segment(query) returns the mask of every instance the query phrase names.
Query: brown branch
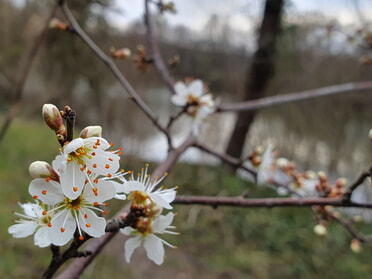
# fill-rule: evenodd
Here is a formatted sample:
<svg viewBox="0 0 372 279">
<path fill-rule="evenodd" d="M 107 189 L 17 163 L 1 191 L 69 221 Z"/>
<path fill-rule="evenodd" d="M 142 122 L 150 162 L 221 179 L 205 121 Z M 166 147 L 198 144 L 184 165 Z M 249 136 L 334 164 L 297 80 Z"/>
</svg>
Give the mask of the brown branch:
<svg viewBox="0 0 372 279">
<path fill-rule="evenodd" d="M 372 168 L 370 168 L 369 171 L 363 172 L 359 177 L 348 189 L 344 194 L 343 197 L 344 202 L 349 202 L 351 199 L 352 194 L 355 189 L 363 183 L 366 178 L 371 176 L 372 174 Z"/>
<path fill-rule="evenodd" d="M 298 92 L 269 97 L 243 102 L 227 104 L 219 106 L 216 110 L 218 112 L 229 112 L 256 110 L 273 106 L 305 100 L 322 97 L 351 92 L 356 91 L 361 91 L 372 90 L 372 81 L 367 81 L 365 82 L 359 82 L 336 85 L 320 88 Z"/>
<path fill-rule="evenodd" d="M 174 84 L 174 80 L 170 74 L 166 65 L 161 55 L 157 41 L 154 34 L 154 27 L 151 18 L 149 8 L 149 2 L 148 0 L 144 0 L 145 8 L 145 24 L 147 28 L 146 31 L 146 36 L 149 46 L 150 44 L 152 54 L 153 62 L 153 64 L 157 70 L 172 94 L 175 94 Z"/>
<path fill-rule="evenodd" d="M 363 243 L 367 243 L 372 241 L 372 236 L 368 236 L 364 235 L 357 231 L 350 220 L 345 220 L 336 216 L 333 214 L 329 217 L 339 223 L 342 227 L 344 227 L 352 237 L 359 240 L 359 241 Z"/>
<path fill-rule="evenodd" d="M 18 115 L 21 106 L 21 102 L 23 95 L 23 89 L 28 77 L 38 52 L 42 44 L 46 37 L 51 19 L 54 17 L 58 8 L 58 5 L 55 5 L 52 9 L 40 33 L 36 38 L 28 55 L 24 66 L 19 77 L 19 80 L 14 90 L 14 102 L 11 107 L 4 121 L 0 131 L 0 142 L 2 141 L 7 131 L 15 117 Z"/>
<path fill-rule="evenodd" d="M 292 198 L 270 198 L 250 199 L 246 199 L 239 197 L 223 197 L 201 196 L 186 196 L 178 195 L 173 203 L 175 204 L 192 205 L 202 205 L 215 207 L 224 206 L 240 207 L 249 208 L 255 208 L 260 207 L 264 208 L 283 207 L 298 207 L 321 206 L 331 206 L 344 207 L 367 208 L 372 208 L 372 203 L 345 202 L 341 199 L 337 198 L 300 198 L 296 199 Z"/>
<path fill-rule="evenodd" d="M 102 51 L 94 41 L 84 32 L 66 4 L 63 2 L 57 1 L 62 11 L 69 22 L 74 31 L 73 33 L 83 40 L 83 41 L 94 53 L 109 69 L 113 74 L 122 86 L 129 96 L 130 98 L 144 113 L 154 124 L 158 129 L 168 136 L 168 131 L 157 120 L 157 118 L 151 110 L 127 80 L 112 59 Z"/>
</svg>

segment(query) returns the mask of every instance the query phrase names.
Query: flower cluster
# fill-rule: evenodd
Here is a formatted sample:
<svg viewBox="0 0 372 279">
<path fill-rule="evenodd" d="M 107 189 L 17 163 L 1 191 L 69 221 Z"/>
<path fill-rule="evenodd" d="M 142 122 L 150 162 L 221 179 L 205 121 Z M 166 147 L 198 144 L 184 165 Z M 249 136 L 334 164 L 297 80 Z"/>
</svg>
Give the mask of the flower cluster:
<svg viewBox="0 0 372 279">
<path fill-rule="evenodd" d="M 343 195 L 344 191 L 344 187 L 346 183 L 346 179 L 342 178 L 337 179 L 334 184 L 329 184 L 328 179 L 325 173 L 321 171 L 317 173 L 313 171 L 308 171 L 302 172 L 298 170 L 295 163 L 283 157 L 278 157 L 278 152 L 274 151 L 272 146 L 268 146 L 265 151 L 260 147 L 256 148 L 249 156 L 245 166 L 250 168 L 254 167 L 257 171 L 257 184 L 262 185 L 273 185 L 278 189 L 278 193 L 284 195 L 291 194 L 295 197 L 308 197 L 312 196 L 329 197 L 339 197 Z"/>
<path fill-rule="evenodd" d="M 194 80 L 187 83 L 177 82 L 174 87 L 176 94 L 172 96 L 171 100 L 174 105 L 178 106 L 183 107 L 188 114 L 193 118 L 192 131 L 195 136 L 199 133 L 202 124 L 206 117 L 213 113 L 215 109 L 215 103 L 213 99 L 211 94 L 207 93 L 201 80 Z"/>
<path fill-rule="evenodd" d="M 158 179 L 151 180 L 151 177 L 148 173 L 148 164 L 146 168 L 142 169 L 140 174 L 138 174 L 136 178 L 132 172 L 128 178 L 122 176 L 123 185 L 128 194 L 128 199 L 132 200 L 131 208 L 131 212 L 136 215 L 136 221 L 132 227 L 125 227 L 121 232 L 132 237 L 127 240 L 125 244 L 125 259 L 129 262 L 133 251 L 142 244 L 146 251 L 148 258 L 157 264 L 162 264 L 164 256 L 164 249 L 163 244 L 173 248 L 175 247 L 158 237 L 156 234 L 178 234 L 170 230 L 176 227 L 171 226 L 174 216 L 173 212 L 169 212 L 165 215 L 161 215 L 163 209 L 172 209 L 171 203 L 174 199 L 176 195 L 176 187 L 169 189 L 157 188 L 165 176 Z"/>
<path fill-rule="evenodd" d="M 8 232 L 16 238 L 23 238 L 34 234 L 34 244 L 40 247 L 45 247 L 50 245 L 63 246 L 73 239 L 83 239 L 100 237 L 105 234 L 107 222 L 104 216 L 107 212 L 108 201 L 114 198 L 124 200 L 128 199 L 132 201 L 131 210 L 128 214 L 132 218 L 124 223 L 127 227 L 121 230 L 125 234 L 136 236 L 125 243 L 125 255 L 128 262 L 135 248 L 143 243 L 149 258 L 159 265 L 163 262 L 164 254 L 163 243 L 172 246 L 154 234 L 173 233 L 167 229 L 175 228 L 171 225 L 174 215 L 171 211 L 166 215 L 161 215 L 163 209 L 172 209 L 170 203 L 174 200 L 176 193 L 175 188 L 169 189 L 163 189 L 157 187 L 164 177 L 158 180 L 152 181 L 147 173 L 147 166 L 136 179 L 132 172 L 119 171 L 121 149 L 111 150 L 112 144 L 102 137 L 102 129 L 98 126 L 90 126 L 82 130 L 79 137 L 68 141 L 69 136 L 57 108 L 52 105 L 43 105 L 43 115 L 48 126 L 55 131 L 58 139 L 63 146 L 51 164 L 41 161 L 32 162 L 28 170 L 33 179 L 29 185 L 29 192 L 35 203 L 20 204 L 24 213 L 14 213 L 19 217 L 14 225 L 9 227 Z"/>
</svg>

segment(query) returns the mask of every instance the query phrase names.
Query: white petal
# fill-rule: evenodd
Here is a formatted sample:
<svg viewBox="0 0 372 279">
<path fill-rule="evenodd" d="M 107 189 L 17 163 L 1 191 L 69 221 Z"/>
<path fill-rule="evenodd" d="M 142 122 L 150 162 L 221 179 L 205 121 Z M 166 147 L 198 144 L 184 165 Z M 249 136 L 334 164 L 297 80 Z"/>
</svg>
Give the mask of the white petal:
<svg viewBox="0 0 372 279">
<path fill-rule="evenodd" d="M 81 138 L 77 138 L 73 140 L 68 144 L 64 147 L 63 151 L 66 155 L 84 146 L 84 140 Z"/>
<path fill-rule="evenodd" d="M 152 234 L 151 234 L 147 236 L 146 237 L 144 241 L 144 247 L 147 253 L 147 257 L 153 261 L 155 263 L 159 265 L 163 263 L 164 257 L 164 248 L 162 242 L 160 238 Z"/>
<path fill-rule="evenodd" d="M 134 250 L 141 245 L 140 236 L 136 236 L 136 237 L 129 238 L 125 243 L 125 248 L 124 246 L 125 252 L 125 258 L 128 263 L 130 262 L 130 259 L 132 255 Z"/>
<path fill-rule="evenodd" d="M 171 96 L 171 102 L 176 106 L 178 106 L 182 107 L 186 106 L 187 102 L 187 100 L 186 96 L 174 95 Z"/>
<path fill-rule="evenodd" d="M 95 155 L 90 158 L 83 159 L 86 164 L 88 169 L 92 171 L 94 173 L 105 176 L 109 174 L 113 174 L 117 172 L 120 166 L 119 161 L 120 160 L 120 156 L 111 152 L 107 151 L 99 150 L 95 150 Z"/>
<path fill-rule="evenodd" d="M 105 234 L 106 221 L 103 217 L 98 217 L 92 210 L 84 208 L 82 208 L 80 213 L 78 217 L 78 221 L 82 230 L 92 237 L 99 237 Z"/>
<path fill-rule="evenodd" d="M 154 232 L 157 233 L 163 233 L 164 230 L 170 226 L 173 221 L 174 217 L 174 213 L 170 212 L 166 215 L 161 215 L 154 219 L 152 226 Z"/>
<path fill-rule="evenodd" d="M 95 149 L 100 150 L 105 150 L 111 147 L 107 140 L 101 137 L 88 137 L 90 138 L 86 138 L 82 141 L 84 141 L 84 146 L 89 149 L 93 149 L 93 146 L 96 146 L 97 148 Z M 97 146 L 97 140 L 99 143 L 99 145 Z"/>
<path fill-rule="evenodd" d="M 114 185 L 113 182 L 109 181 L 102 180 L 98 180 L 97 184 L 93 182 L 91 187 L 87 184 L 82 194 L 83 199 L 88 202 L 92 204 L 96 202 L 101 203 L 108 200 L 112 199 L 115 195 L 116 194 L 116 190 Z M 93 193 L 93 188 L 96 188 L 97 192 L 96 190 L 97 195 L 96 196 L 94 191 Z"/>
<path fill-rule="evenodd" d="M 52 220 L 51 221 L 52 226 L 49 229 L 49 236 L 51 243 L 58 246 L 62 246 L 69 242 L 72 239 L 76 229 L 76 222 L 71 213 L 69 210 L 64 210 L 59 213 L 53 216 Z M 63 232 L 61 229 L 62 227 L 64 230 Z"/>
<path fill-rule="evenodd" d="M 60 185 L 58 182 L 52 180 L 48 181 L 42 178 L 37 178 L 32 180 L 29 186 L 29 192 L 31 196 L 40 200 L 46 204 L 50 205 L 54 205 L 64 200 L 64 196 L 61 190 Z"/>
<path fill-rule="evenodd" d="M 67 155 L 57 155 L 55 159 L 52 162 L 52 166 L 54 171 L 59 175 L 65 172 L 67 163 Z"/>
<path fill-rule="evenodd" d="M 198 97 L 202 96 L 204 92 L 203 87 L 203 83 L 202 81 L 198 79 L 191 82 L 188 87 L 188 93 L 190 93 L 196 97 Z"/>
<path fill-rule="evenodd" d="M 36 222 L 32 221 L 24 221 L 21 223 L 15 224 L 9 227 L 8 229 L 8 233 L 13 235 L 12 236 L 15 238 L 23 238 L 32 235 L 35 231 L 38 226 L 38 225 Z"/>
<path fill-rule="evenodd" d="M 22 208 L 25 214 L 26 215 L 32 217 L 40 217 L 40 215 L 43 210 L 41 206 L 37 203 L 26 203 L 24 204 L 19 204 Z"/>
<path fill-rule="evenodd" d="M 157 193 L 151 193 L 150 196 L 153 201 L 160 206 L 167 209 L 172 209 L 172 207 L 169 203 L 165 198 L 168 196 Z M 171 194 L 169 194 L 169 198 L 172 198 Z M 175 194 L 174 195 L 174 196 L 172 200 L 174 200 Z"/>
<path fill-rule="evenodd" d="M 81 166 L 76 163 L 77 162 L 72 161 L 67 164 L 65 172 L 60 174 L 60 182 L 62 191 L 66 197 L 67 197 L 74 200 L 75 199 L 80 195 L 82 191 L 85 184 L 86 175 L 84 171 L 81 170 Z"/>
<path fill-rule="evenodd" d="M 50 239 L 49 238 L 49 229 L 47 226 L 43 226 L 36 231 L 34 238 L 34 242 L 36 246 L 42 247 L 46 247 L 50 245 L 51 243 Z"/>
<path fill-rule="evenodd" d="M 137 231 L 131 227 L 126 227 L 122 229 L 120 229 L 120 232 L 126 235 L 131 235 L 133 231 Z"/>
<path fill-rule="evenodd" d="M 138 181 L 128 181 L 124 183 L 124 188 L 127 193 L 134 191 L 145 191 L 145 185 L 142 183 Z"/>
<path fill-rule="evenodd" d="M 176 82 L 174 86 L 175 92 L 176 90 L 177 95 L 182 96 L 186 96 L 188 94 L 188 90 L 185 84 L 186 83 L 180 82 Z"/>
</svg>

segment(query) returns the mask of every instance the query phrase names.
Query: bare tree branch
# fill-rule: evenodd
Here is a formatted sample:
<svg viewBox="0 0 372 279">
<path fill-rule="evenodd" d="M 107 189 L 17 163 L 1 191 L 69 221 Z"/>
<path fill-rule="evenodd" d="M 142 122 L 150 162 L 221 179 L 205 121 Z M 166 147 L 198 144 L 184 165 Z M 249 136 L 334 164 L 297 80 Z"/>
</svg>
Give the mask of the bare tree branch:
<svg viewBox="0 0 372 279">
<path fill-rule="evenodd" d="M 153 24 L 151 18 L 149 8 L 149 0 L 144 0 L 145 6 L 145 23 L 147 28 L 146 37 L 149 44 L 151 48 L 152 53 L 152 57 L 154 62 L 153 64 L 160 74 L 165 83 L 172 94 L 175 94 L 174 85 L 174 81 L 168 70 L 168 69 L 161 55 L 157 41 L 155 37 Z"/>
<path fill-rule="evenodd" d="M 87 45 L 98 57 L 109 69 L 117 79 L 129 96 L 132 101 L 137 104 L 137 105 L 152 122 L 158 129 L 168 136 L 168 132 L 166 128 L 161 125 L 158 121 L 156 116 L 142 99 L 131 85 L 124 76 L 119 69 L 112 59 L 102 51 L 99 47 L 82 29 L 72 14 L 66 3 L 58 1 L 60 7 L 70 24 L 73 29 L 75 34 L 79 36 Z"/>
<path fill-rule="evenodd" d="M 52 9 L 40 33 L 36 38 L 28 55 L 26 59 L 25 65 L 23 65 L 21 73 L 19 77 L 19 80 L 14 90 L 13 99 L 13 103 L 5 119 L 0 131 L 0 142 L 2 141 L 7 131 L 15 117 L 18 115 L 21 105 L 21 101 L 22 99 L 24 86 L 26 82 L 35 59 L 40 48 L 43 42 L 46 37 L 51 19 L 54 17 L 58 9 L 58 5 L 55 5 Z"/>
<path fill-rule="evenodd" d="M 372 90 L 372 81 L 368 81 L 364 82 L 359 82 L 336 85 L 320 88 L 298 92 L 263 98 L 250 101 L 235 103 L 227 104 L 219 106 L 216 110 L 218 112 L 232 112 L 248 110 L 256 110 L 273 106 L 305 100 L 328 96 L 339 94 L 347 93 L 355 91 L 363 91 Z"/>
<path fill-rule="evenodd" d="M 247 199 L 240 197 L 224 197 L 202 196 L 186 196 L 178 195 L 174 201 L 173 204 L 194 205 L 203 205 L 215 207 L 223 206 L 240 207 L 251 208 L 260 207 L 264 208 L 283 207 L 295 207 L 324 206 L 328 205 L 331 206 L 344 207 L 367 208 L 372 208 L 372 203 L 344 202 L 343 199 L 335 198 L 296 198 L 298 199 L 290 198 L 267 198 L 251 199 Z"/>
</svg>

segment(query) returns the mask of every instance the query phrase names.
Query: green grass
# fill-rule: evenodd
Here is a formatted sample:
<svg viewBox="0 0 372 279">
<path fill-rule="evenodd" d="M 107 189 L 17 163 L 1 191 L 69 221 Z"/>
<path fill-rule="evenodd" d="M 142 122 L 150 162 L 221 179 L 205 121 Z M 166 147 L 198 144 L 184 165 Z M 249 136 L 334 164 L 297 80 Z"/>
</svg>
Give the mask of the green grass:
<svg viewBox="0 0 372 279">
<path fill-rule="evenodd" d="M 182 235 L 165 237 L 169 242 L 178 246 L 178 250 L 166 248 L 166 260 L 163 266 L 159 267 L 149 262 L 141 251 L 135 251 L 132 264 L 126 264 L 123 260 L 123 238 L 119 233 L 86 271 L 83 278 L 195 278 L 362 278 L 368 278 L 372 271 L 372 248 L 365 244 L 360 254 L 352 253 L 349 248 L 350 237 L 339 225 L 333 224 L 327 237 L 319 237 L 313 234 L 313 216 L 309 208 L 246 209 L 222 207 L 215 209 L 209 207 L 176 205 L 178 214 L 175 222 Z M 24 239 L 14 239 L 6 232 L 14 217 L 11 211 L 19 211 L 17 201 L 25 202 L 31 200 L 27 190 L 30 179 L 27 169 L 29 164 L 35 160 L 51 161 L 56 153 L 58 145 L 53 133 L 40 122 L 17 120 L 11 127 L 0 147 L 0 209 L 1 243 L 0 278 L 38 278 L 48 264 L 50 253 L 48 248 L 38 248 L 34 246 L 32 237 Z M 163 183 L 165 186 L 179 185 L 179 194 L 224 195 L 237 196 L 247 189 L 252 197 L 264 197 L 276 195 L 271 189 L 258 188 L 230 175 L 229 171 L 223 167 L 213 167 L 179 164 Z M 370 225 L 360 225 L 364 231 L 372 231 Z M 116 201 L 111 205 L 117 209 L 123 205 Z M 137 167 L 124 165 L 126 169 Z"/>
</svg>

